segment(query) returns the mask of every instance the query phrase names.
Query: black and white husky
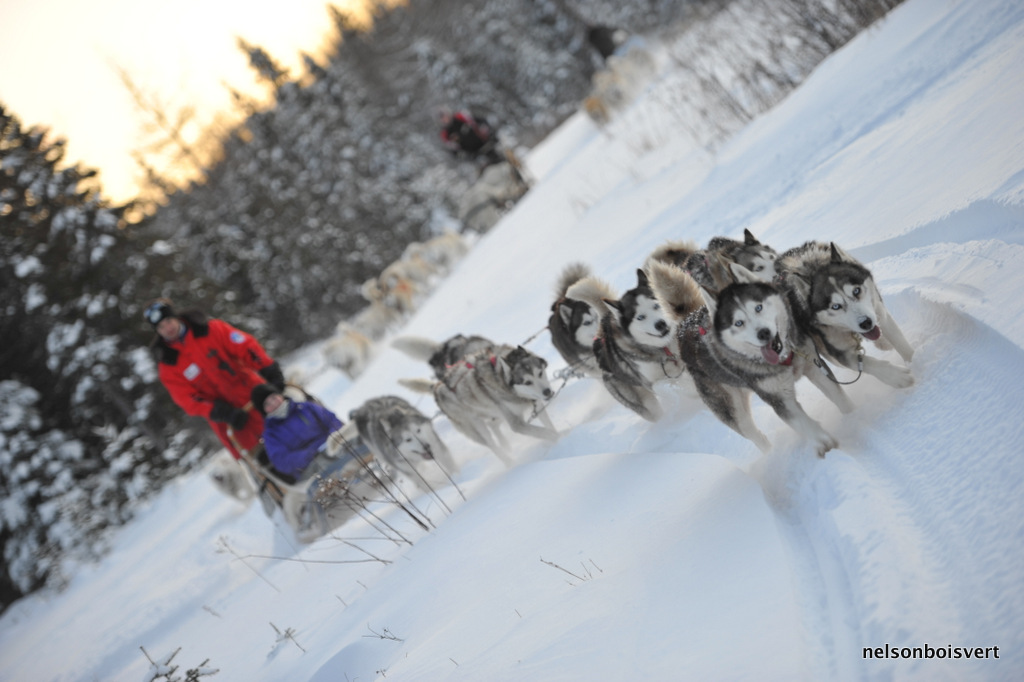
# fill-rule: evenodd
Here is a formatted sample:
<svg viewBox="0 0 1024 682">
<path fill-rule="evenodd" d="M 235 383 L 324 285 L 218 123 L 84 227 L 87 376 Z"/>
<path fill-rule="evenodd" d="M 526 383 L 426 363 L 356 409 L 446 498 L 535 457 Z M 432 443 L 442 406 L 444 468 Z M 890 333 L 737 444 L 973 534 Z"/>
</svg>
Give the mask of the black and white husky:
<svg viewBox="0 0 1024 682">
<path fill-rule="evenodd" d="M 716 297 L 702 290 L 705 306 L 677 321 L 681 356 L 705 405 L 725 424 L 753 442 L 764 452 L 771 448 L 770 442 L 753 421 L 749 399 L 754 392 L 795 430 L 812 442 L 819 456 L 837 446 L 837 441 L 807 414 L 796 398 L 795 385 L 799 377 L 806 376 L 844 412 L 852 411 L 853 405 L 840 386 L 826 378 L 812 362 L 815 357 L 813 342 L 797 325 L 784 294 L 774 286 L 763 282 L 743 267 L 733 263 L 732 271 L 736 281 L 722 289 Z M 676 309 L 674 294 L 689 275 L 679 268 L 663 263 L 651 265 L 652 286 L 669 310 Z"/>
<path fill-rule="evenodd" d="M 833 243 L 809 242 L 788 251 L 780 257 L 778 281 L 786 292 L 799 323 L 811 334 L 819 351 L 826 357 L 847 368 L 862 371 L 897 389 L 913 385 L 913 376 L 908 368 L 864 355 L 861 342 L 866 338 L 882 350 L 895 349 L 906 363 L 912 359 L 913 349 L 885 306 L 870 271 Z"/>
<path fill-rule="evenodd" d="M 435 431 L 429 418 L 401 397 L 389 395 L 370 399 L 349 414 L 363 443 L 368 447 L 378 461 L 382 461 L 393 470 L 401 473 L 421 489 L 429 490 L 445 483 L 457 470 L 448 448 Z"/>
<path fill-rule="evenodd" d="M 596 309 L 604 309 L 597 335 L 593 343 L 593 353 L 602 372 L 602 381 L 609 392 L 621 403 L 646 419 L 656 422 L 664 413 L 652 386 L 658 381 L 678 379 L 684 374 L 684 366 L 680 359 L 676 323 L 666 312 L 650 287 L 647 272 L 638 268 L 636 286 L 617 299 L 602 296 L 597 292 L 575 285 L 566 292 L 569 297 L 584 300 Z M 690 290 L 690 303 L 680 302 L 680 307 L 693 309 L 699 305 L 699 293 L 695 285 Z"/>
<path fill-rule="evenodd" d="M 552 441 L 560 436 L 546 411 L 546 404 L 554 395 L 546 375 L 547 361 L 520 346 L 503 345 L 473 353 L 447 368 L 442 379 L 438 381 L 407 379 L 398 380 L 400 384 L 414 391 L 432 393 L 439 408 L 449 419 L 454 427 L 470 439 L 488 447 L 509 467 L 513 464 L 509 442 L 499 427 L 503 422 L 515 432 Z M 541 426 L 529 423 L 535 415 L 541 420 Z"/>
<path fill-rule="evenodd" d="M 610 310 L 603 300 L 615 298 L 615 294 L 607 284 L 591 275 L 589 268 L 580 262 L 566 266 L 556 284 L 555 300 L 552 306 L 547 328 L 551 336 L 552 344 L 571 368 L 587 376 L 600 377 L 602 373 L 593 349 L 602 316 Z M 571 288 L 574 295 L 568 295 Z"/>
</svg>

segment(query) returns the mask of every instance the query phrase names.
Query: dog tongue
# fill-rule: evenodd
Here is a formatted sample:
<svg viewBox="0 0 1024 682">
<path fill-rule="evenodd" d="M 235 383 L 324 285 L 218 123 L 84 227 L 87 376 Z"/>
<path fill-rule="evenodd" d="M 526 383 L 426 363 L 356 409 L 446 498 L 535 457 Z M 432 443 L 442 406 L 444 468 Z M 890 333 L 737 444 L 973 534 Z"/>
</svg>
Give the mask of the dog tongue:
<svg viewBox="0 0 1024 682">
<path fill-rule="evenodd" d="M 881 333 L 879 326 L 876 325 L 874 328 L 869 331 L 862 334 L 866 338 L 873 341 L 878 339 L 880 337 Z"/>
<path fill-rule="evenodd" d="M 768 363 L 774 365 L 779 364 L 780 360 L 779 354 L 772 349 L 771 344 L 760 347 L 764 358 Z"/>
</svg>

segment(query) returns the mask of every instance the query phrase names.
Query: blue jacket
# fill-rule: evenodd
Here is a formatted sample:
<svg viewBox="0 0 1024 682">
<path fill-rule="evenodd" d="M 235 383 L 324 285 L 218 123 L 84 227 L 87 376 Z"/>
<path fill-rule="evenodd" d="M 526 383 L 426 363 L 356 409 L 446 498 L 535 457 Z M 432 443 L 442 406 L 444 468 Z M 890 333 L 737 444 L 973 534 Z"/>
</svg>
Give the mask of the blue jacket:
<svg viewBox="0 0 1024 682">
<path fill-rule="evenodd" d="M 268 457 L 274 468 L 282 473 L 298 477 L 315 457 L 319 448 L 325 444 L 329 435 L 342 427 L 342 423 L 333 412 L 314 402 L 290 402 L 288 414 L 283 418 L 266 417 L 264 427 L 264 444 Z"/>
</svg>

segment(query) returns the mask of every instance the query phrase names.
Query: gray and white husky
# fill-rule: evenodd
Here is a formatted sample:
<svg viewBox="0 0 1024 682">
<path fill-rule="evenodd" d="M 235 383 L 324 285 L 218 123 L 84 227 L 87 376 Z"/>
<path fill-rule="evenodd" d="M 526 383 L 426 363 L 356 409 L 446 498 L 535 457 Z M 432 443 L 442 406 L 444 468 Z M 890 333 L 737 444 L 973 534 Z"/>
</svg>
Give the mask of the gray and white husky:
<svg viewBox="0 0 1024 682">
<path fill-rule="evenodd" d="M 863 371 L 896 388 L 905 388 L 913 385 L 913 376 L 908 368 L 865 355 L 862 348 L 863 338 L 871 341 L 882 350 L 895 349 L 906 363 L 910 361 L 914 351 L 885 306 L 869 269 L 847 254 L 833 243 L 809 242 L 785 252 L 778 261 L 780 274 L 778 280 L 786 292 L 799 323 L 811 334 L 819 351 L 826 357 L 847 368 Z"/>
<path fill-rule="evenodd" d="M 469 335 L 457 334 L 440 343 L 426 338 L 415 336 L 403 336 L 395 338 L 391 343 L 393 347 L 414 358 L 427 362 L 432 369 L 435 377 L 439 380 L 443 379 L 448 367 L 454 365 L 475 352 L 495 348 L 498 344 L 484 337 L 477 335 Z"/>
<path fill-rule="evenodd" d="M 720 236 L 712 238 L 705 249 L 697 249 L 692 241 L 669 241 L 651 253 L 650 259 L 676 265 L 689 273 L 700 287 L 715 294 L 734 280 L 731 265 L 738 264 L 751 273 L 760 281 L 771 282 L 776 275 L 777 253 L 773 248 L 759 241 L 748 229 L 744 229 L 744 237 L 742 241 Z"/>
<path fill-rule="evenodd" d="M 795 385 L 799 377 L 806 376 L 844 412 L 852 411 L 853 405 L 840 386 L 826 378 L 813 364 L 814 352 L 813 342 L 797 325 L 784 294 L 774 286 L 763 282 L 740 265 L 733 264 L 731 268 L 736 281 L 722 289 L 716 297 L 702 290 L 705 305 L 678 322 L 681 356 L 705 405 L 725 424 L 753 442 L 764 452 L 771 448 L 770 442 L 754 423 L 750 407 L 750 394 L 755 393 L 791 427 L 812 442 L 819 456 L 837 446 L 837 440 L 807 414 L 796 398 Z M 681 287 L 680 281 L 689 276 L 684 270 L 667 264 L 652 264 L 652 286 L 668 309 L 675 309 L 673 292 Z"/>
<path fill-rule="evenodd" d="M 593 343 L 593 353 L 602 372 L 602 381 L 609 392 L 621 403 L 646 419 L 655 422 L 664 414 L 653 387 L 655 382 L 680 379 L 685 370 L 680 358 L 675 321 L 663 308 L 650 286 L 647 273 L 642 269 L 638 269 L 636 286 L 617 299 L 607 297 L 586 287 L 575 285 L 568 290 L 567 296 L 585 301 L 596 309 L 604 308 L 597 335 Z M 695 285 L 690 290 L 691 300 L 677 304 L 689 310 L 698 307 L 700 300 L 699 293 Z"/>
<path fill-rule="evenodd" d="M 615 298 L 615 294 L 607 284 L 591 275 L 589 268 L 580 262 L 566 266 L 556 284 L 555 300 L 552 306 L 547 328 L 551 336 L 552 344 L 571 368 L 589 376 L 599 377 L 603 374 L 593 350 L 594 340 L 598 333 L 601 317 L 610 310 L 603 300 Z M 574 295 L 568 295 L 571 288 Z"/>
<path fill-rule="evenodd" d="M 432 392 L 438 406 L 456 429 L 472 440 L 488 447 L 509 467 L 513 464 L 509 442 L 499 427 L 504 422 L 515 432 L 552 441 L 560 436 L 545 409 L 546 403 L 554 396 L 546 375 L 547 361 L 522 347 L 503 345 L 493 349 L 477 351 L 448 367 L 441 381 L 432 381 L 401 379 L 400 384 L 418 392 Z M 543 427 L 528 423 L 534 415 L 540 418 Z"/>
<path fill-rule="evenodd" d="M 429 490 L 445 483 L 457 470 L 449 450 L 434 429 L 430 419 L 404 399 L 390 395 L 370 399 L 349 414 L 350 419 L 355 425 L 361 439 L 379 461 L 384 461 L 391 469 L 403 474 L 421 489 Z"/>
</svg>

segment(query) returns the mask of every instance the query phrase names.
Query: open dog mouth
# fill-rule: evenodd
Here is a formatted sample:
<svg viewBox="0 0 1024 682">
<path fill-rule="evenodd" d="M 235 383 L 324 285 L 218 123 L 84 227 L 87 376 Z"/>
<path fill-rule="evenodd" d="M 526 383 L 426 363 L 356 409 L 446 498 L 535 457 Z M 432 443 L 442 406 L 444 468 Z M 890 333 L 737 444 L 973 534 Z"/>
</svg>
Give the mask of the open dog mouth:
<svg viewBox="0 0 1024 682">
<path fill-rule="evenodd" d="M 869 340 L 874 341 L 878 339 L 881 335 L 880 327 L 876 325 L 869 331 L 865 332 L 861 332 L 863 336 Z"/>
<path fill-rule="evenodd" d="M 780 336 L 777 332 L 771 342 L 761 347 L 762 357 L 770 364 L 776 365 L 786 361 L 788 358 L 781 357 L 784 347 Z"/>
</svg>

